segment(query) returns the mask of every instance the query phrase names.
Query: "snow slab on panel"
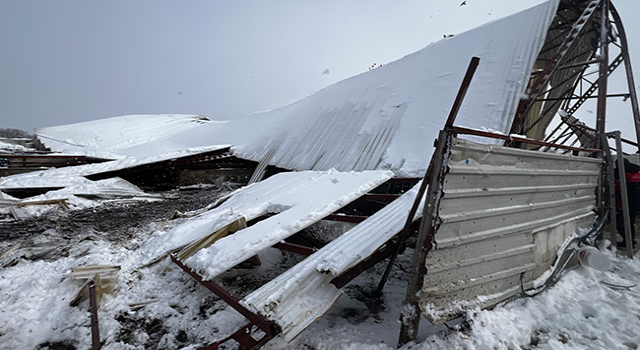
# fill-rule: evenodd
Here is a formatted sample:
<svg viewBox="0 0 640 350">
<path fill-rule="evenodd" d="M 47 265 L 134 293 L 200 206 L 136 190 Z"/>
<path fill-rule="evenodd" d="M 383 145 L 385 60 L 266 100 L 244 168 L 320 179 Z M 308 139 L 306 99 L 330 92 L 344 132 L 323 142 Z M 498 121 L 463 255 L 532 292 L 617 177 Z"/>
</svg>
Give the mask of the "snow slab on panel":
<svg viewBox="0 0 640 350">
<path fill-rule="evenodd" d="M 371 255 L 403 228 L 420 186 L 419 182 L 410 190 L 384 208 L 273 280 L 244 298 L 243 303 L 269 319 L 274 320 L 282 329 L 285 340 L 290 341 L 326 312 L 343 292 L 328 282 Z M 424 201 L 422 201 L 414 220 L 421 216 Z"/>
<path fill-rule="evenodd" d="M 329 215 L 391 178 L 394 174 L 389 171 L 339 172 L 335 170 L 282 173 L 273 176 L 263 181 L 245 187 L 235 192 L 221 205 L 178 226 L 166 234 L 151 240 L 141 247 L 141 252 L 151 259 L 203 237 L 232 222 L 242 216 L 249 221 L 267 214 L 276 214 L 234 234 L 221 239 L 208 248 L 204 249 L 184 261 L 186 265 L 202 273 L 205 279 L 210 279 L 256 254 L 262 250 L 273 245 Z"/>
<path fill-rule="evenodd" d="M 137 158 L 143 158 L 184 148 L 171 145 L 156 148 L 147 153 L 126 152 L 132 147 L 156 141 L 163 141 L 172 136 L 187 133 L 192 129 L 208 124 L 213 128 L 223 126 L 226 122 L 212 121 L 201 115 L 167 115 L 130 115 L 107 118 L 91 121 L 36 129 L 36 133 L 44 145 L 54 151 L 70 154 L 81 154 L 95 157 L 120 159 L 126 156 L 133 156 Z"/>
</svg>

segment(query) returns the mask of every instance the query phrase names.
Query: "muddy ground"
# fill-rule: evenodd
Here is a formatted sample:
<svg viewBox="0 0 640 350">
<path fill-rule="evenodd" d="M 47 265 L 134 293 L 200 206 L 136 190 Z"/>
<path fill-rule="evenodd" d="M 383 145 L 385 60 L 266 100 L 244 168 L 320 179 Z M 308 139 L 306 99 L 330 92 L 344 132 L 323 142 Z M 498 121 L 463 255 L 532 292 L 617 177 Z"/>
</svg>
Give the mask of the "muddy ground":
<svg viewBox="0 0 640 350">
<path fill-rule="evenodd" d="M 28 259 L 55 259 L 68 256 L 68 252 L 62 246 L 86 239 L 104 239 L 116 244 L 120 244 L 128 248 L 135 248 L 130 246 L 133 238 L 137 236 L 149 223 L 178 218 L 181 214 L 197 211 L 213 203 L 219 198 L 229 192 L 230 186 L 223 190 L 213 187 L 183 190 L 175 190 L 156 194 L 166 199 L 151 201 L 140 201 L 124 200 L 109 202 L 97 207 L 78 210 L 67 210 L 60 208 L 53 208 L 41 215 L 18 220 L 12 220 L 7 216 L 0 224 L 0 255 L 19 244 L 26 246 L 33 247 L 33 257 L 27 256 Z"/>
</svg>

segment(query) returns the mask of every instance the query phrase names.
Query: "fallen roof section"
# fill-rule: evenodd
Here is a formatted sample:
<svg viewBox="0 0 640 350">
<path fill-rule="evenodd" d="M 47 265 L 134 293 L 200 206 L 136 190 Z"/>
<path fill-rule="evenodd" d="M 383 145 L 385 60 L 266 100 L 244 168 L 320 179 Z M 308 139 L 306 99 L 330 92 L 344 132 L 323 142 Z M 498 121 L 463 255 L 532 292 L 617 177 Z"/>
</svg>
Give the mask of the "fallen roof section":
<svg viewBox="0 0 640 350">
<path fill-rule="evenodd" d="M 282 108 L 234 119 L 220 128 L 209 131 L 206 124 L 187 135 L 177 135 L 170 140 L 176 144 L 199 146 L 208 140 L 235 145 L 232 149 L 238 157 L 292 170 L 326 170 L 333 168 L 342 171 L 356 171 L 378 169 L 388 169 L 403 177 L 421 176 L 426 169 L 432 152 L 431 145 L 446 118 L 472 56 L 481 57 L 481 63 L 458 114 L 457 123 L 472 128 L 485 128 L 508 134 L 520 98 L 524 95 L 533 65 L 544 42 L 549 24 L 555 13 L 559 1 L 552 0 L 527 10 L 432 44 L 399 60 L 332 85 L 302 100 Z"/>
<path fill-rule="evenodd" d="M 273 280 L 244 298 L 243 303 L 269 319 L 273 320 L 281 327 L 285 340 L 290 341 L 326 312 L 343 292 L 329 281 L 339 276 L 371 255 L 400 231 L 406 222 L 409 211 L 414 202 L 420 185 L 418 184 L 384 208 Z M 419 207 L 418 214 L 423 211 Z M 420 216 L 416 215 L 414 222 Z"/>
<path fill-rule="evenodd" d="M 484 128 L 507 134 L 509 130 L 520 99 L 525 92 L 534 63 L 545 41 L 547 30 L 558 6 L 558 0 L 551 0 L 527 10 L 432 44 L 417 52 L 383 66 L 337 83 L 293 104 L 271 111 L 258 113 L 235 119 L 224 124 L 208 123 L 162 138 L 150 138 L 137 133 L 140 143 L 118 152 L 138 157 L 174 150 L 208 146 L 213 142 L 233 145 L 232 150 L 237 157 L 290 170 L 324 170 L 354 171 L 388 169 L 403 177 L 423 176 L 432 152 L 431 145 L 448 114 L 471 57 L 476 56 L 482 60 L 457 117 L 458 124 L 477 129 Z M 64 140 L 55 128 L 40 129 L 39 134 Z"/>
<path fill-rule="evenodd" d="M 217 207 L 176 227 L 168 233 L 150 241 L 141 248 L 149 258 L 153 258 L 202 238 L 241 217 L 248 221 L 270 214 L 276 214 L 249 227 L 217 241 L 209 247 L 198 252 L 184 261 L 185 265 L 201 273 L 205 279 L 210 279 L 247 259 L 266 248 L 271 246 L 331 214 L 391 178 L 394 174 L 389 171 L 339 172 L 335 170 L 282 173 L 277 174 L 263 181 L 245 187 L 235 192 L 225 201 Z"/>
</svg>

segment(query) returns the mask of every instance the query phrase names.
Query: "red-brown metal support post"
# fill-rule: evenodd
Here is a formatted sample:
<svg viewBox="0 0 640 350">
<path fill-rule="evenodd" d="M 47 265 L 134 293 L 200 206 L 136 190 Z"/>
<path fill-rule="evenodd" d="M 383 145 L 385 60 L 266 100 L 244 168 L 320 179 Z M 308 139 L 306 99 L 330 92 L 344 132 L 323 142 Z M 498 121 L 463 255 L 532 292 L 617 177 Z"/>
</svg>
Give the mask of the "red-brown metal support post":
<svg viewBox="0 0 640 350">
<path fill-rule="evenodd" d="M 614 162 L 608 142 L 608 138 L 606 134 L 601 135 L 603 150 L 603 154 L 602 158 L 605 160 L 606 164 L 607 177 L 608 181 L 609 207 L 610 233 L 610 241 L 615 245 L 617 241 L 617 219 L 616 204 L 615 187 Z"/>
<path fill-rule="evenodd" d="M 427 254 L 431 250 L 433 238 L 438 225 L 438 210 L 442 194 L 442 187 L 447 166 L 447 162 L 450 154 L 453 132 L 452 128 L 448 128 L 439 132 L 437 146 L 433 156 L 433 171 L 429 185 L 429 189 L 417 238 L 407 290 L 400 317 L 401 325 L 398 347 L 416 339 L 420 320 L 421 312 L 419 305 L 419 297 L 423 284 L 424 276 L 427 272 L 425 261 Z"/>
<path fill-rule="evenodd" d="M 423 285 L 423 278 L 427 271 L 425 261 L 428 252 L 431 248 L 433 239 L 438 223 L 438 210 L 442 193 L 442 187 L 449 157 L 454 133 L 453 124 L 480 61 L 479 57 L 472 57 L 466 73 L 449 115 L 445 124 L 445 128 L 439 132 L 437 142 L 423 185 L 428 182 L 429 190 L 426 198 L 412 262 L 411 272 L 404 303 L 400 318 L 401 326 L 398 343 L 398 347 L 416 339 L 421 313 L 419 306 L 419 294 Z M 414 207 L 422 200 L 422 193 L 418 193 Z M 411 213 L 408 222 L 412 219 Z"/>
<path fill-rule="evenodd" d="M 378 292 L 382 291 L 397 257 L 404 246 L 404 242 L 407 238 L 410 227 L 426 190 L 427 185 L 430 181 L 432 173 L 432 160 L 428 167 L 408 216 L 403 229 L 399 234 L 399 243 L 397 247 L 397 251 L 392 255 L 385 271 L 377 287 Z M 445 127 L 452 127 L 463 100 L 480 61 L 480 57 L 472 57 L 453 105 L 449 115 L 445 123 Z"/>
<path fill-rule="evenodd" d="M 91 323 L 92 345 L 92 350 L 101 350 L 101 344 L 99 330 L 98 312 L 97 311 L 98 308 L 97 303 L 95 289 L 95 283 L 91 280 L 88 285 L 89 289 L 90 309 L 91 319 Z"/>
<path fill-rule="evenodd" d="M 599 68 L 598 91 L 597 107 L 596 130 L 596 149 L 603 149 L 601 135 L 605 133 L 606 108 L 607 94 L 608 66 L 608 26 L 609 28 L 608 0 L 601 0 L 600 47 Z M 604 214 L 603 197 L 603 187 L 604 173 L 601 172 L 596 196 L 598 213 L 601 218 Z"/>
<path fill-rule="evenodd" d="M 620 131 L 612 132 L 616 142 L 618 177 L 620 187 L 622 210 L 624 230 L 625 239 L 627 251 L 627 257 L 631 259 L 633 258 L 633 243 L 631 235 L 631 224 L 629 211 L 627 186 L 625 174 L 623 154 L 621 150 L 622 147 L 620 135 Z"/>
</svg>

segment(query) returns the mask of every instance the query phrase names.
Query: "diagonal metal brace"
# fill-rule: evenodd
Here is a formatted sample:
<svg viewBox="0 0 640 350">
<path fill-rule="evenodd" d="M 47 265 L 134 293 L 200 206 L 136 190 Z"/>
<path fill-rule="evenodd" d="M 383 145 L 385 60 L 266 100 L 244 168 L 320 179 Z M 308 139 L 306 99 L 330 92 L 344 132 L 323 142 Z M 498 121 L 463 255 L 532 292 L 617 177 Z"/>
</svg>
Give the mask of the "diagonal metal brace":
<svg viewBox="0 0 640 350">
<path fill-rule="evenodd" d="M 280 328 L 274 321 L 269 321 L 262 316 L 251 311 L 242 305 L 239 299 L 217 284 L 212 281 L 204 280 L 203 277 L 193 270 L 185 265 L 178 259 L 174 255 L 170 255 L 172 261 L 201 284 L 215 294 L 220 298 L 250 321 L 250 323 L 223 340 L 213 343 L 201 349 L 213 350 L 232 339 L 238 342 L 238 350 L 244 350 L 255 349 L 261 346 L 282 332 Z M 256 340 L 251 335 L 255 326 L 265 333 L 260 339 Z"/>
</svg>

